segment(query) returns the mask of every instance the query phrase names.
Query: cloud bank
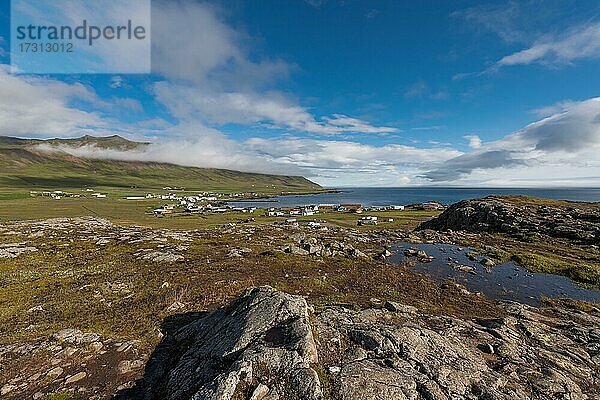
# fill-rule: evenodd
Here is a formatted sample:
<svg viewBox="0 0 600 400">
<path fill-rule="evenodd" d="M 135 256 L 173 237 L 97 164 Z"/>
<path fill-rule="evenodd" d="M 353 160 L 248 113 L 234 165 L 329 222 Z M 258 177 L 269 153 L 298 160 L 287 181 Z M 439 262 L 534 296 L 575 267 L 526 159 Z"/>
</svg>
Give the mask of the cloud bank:
<svg viewBox="0 0 600 400">
<path fill-rule="evenodd" d="M 442 163 L 436 168 L 429 171 L 422 176 L 426 179 L 443 182 L 455 180 L 468 175 L 477 170 L 490 170 L 505 167 L 513 167 L 525 165 L 538 166 L 560 162 L 565 166 L 593 168 L 600 165 L 600 97 L 578 102 L 571 102 L 555 105 L 558 109 L 556 113 L 530 125 L 497 141 L 481 146 L 471 153 L 461 155 Z M 598 175 L 597 169 L 592 175 Z"/>
<path fill-rule="evenodd" d="M 539 120 L 498 140 L 488 142 L 473 134 L 463 136 L 469 143 L 416 145 L 393 124 L 374 124 L 361 117 L 333 111 L 328 115 L 317 115 L 290 94 L 277 89 L 276 83 L 284 80 L 299 67 L 292 63 L 252 52 L 254 38 L 226 24 L 224 11 L 204 3 L 157 1 L 153 16 L 153 52 L 156 77 L 148 85 L 154 101 L 168 112 L 168 121 L 157 117 L 131 125 L 116 117 L 121 113 L 139 113 L 144 109 L 138 100 L 125 98 L 102 99 L 91 87 L 52 79 L 9 75 L 3 65 L 0 70 L 0 135 L 38 137 L 73 137 L 87 134 L 99 136 L 115 134 L 155 142 L 144 150 L 125 152 L 86 147 L 61 149 L 77 156 L 120 160 L 165 162 L 189 166 L 221 168 L 255 172 L 303 175 L 328 186 L 394 186 L 431 184 L 514 185 L 525 180 L 532 186 L 543 177 L 568 184 L 600 183 L 600 98 L 564 102 L 534 110 Z M 597 25 L 589 25 L 561 36 L 547 37 L 503 59 L 506 66 L 528 63 L 569 62 L 580 57 L 597 57 Z M 422 83 L 416 83 L 405 94 L 406 99 L 433 99 L 439 96 Z M 108 84 L 114 90 L 127 87 L 127 77 L 111 78 Z M 243 131 L 244 139 L 233 140 L 226 130 L 233 124 Z M 182 38 L 178 31 L 181 26 L 190 27 L 189 37 Z M 525 43 L 523 36 L 505 36 L 512 43 Z M 375 137 L 380 144 L 364 144 L 360 139 Z M 491 9 L 485 23 L 493 24 L 495 9 Z M 434 126 L 413 129 L 418 130 L 441 128 Z M 499 35 L 510 35 L 509 31 L 499 31 Z M 273 139 L 273 132 L 282 134 Z M 390 134 L 396 143 L 389 142 Z M 466 18 L 476 18 L 474 13 Z"/>
<path fill-rule="evenodd" d="M 579 59 L 594 58 L 600 58 L 600 23 L 595 23 L 568 31 L 560 36 L 540 39 L 528 48 L 506 56 L 499 60 L 496 65 L 497 67 L 506 66 L 523 65 L 537 63 L 548 65 L 562 65 L 569 64 Z"/>
</svg>

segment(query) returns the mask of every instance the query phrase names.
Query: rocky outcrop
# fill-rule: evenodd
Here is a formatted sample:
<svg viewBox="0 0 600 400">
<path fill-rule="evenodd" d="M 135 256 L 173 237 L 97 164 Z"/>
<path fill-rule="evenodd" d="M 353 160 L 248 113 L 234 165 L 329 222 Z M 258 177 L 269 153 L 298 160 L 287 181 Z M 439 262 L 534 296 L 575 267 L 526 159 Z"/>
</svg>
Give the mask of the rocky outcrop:
<svg viewBox="0 0 600 400">
<path fill-rule="evenodd" d="M 96 333 L 85 333 L 75 328 L 67 328 L 53 333 L 49 337 L 24 344 L 0 345 L 0 370 L 4 373 L 5 380 L 0 380 L 0 398 L 4 400 L 41 399 L 62 398 L 52 395 L 58 393 L 69 393 L 71 399 L 107 399 L 106 394 L 132 385 L 146 363 L 147 354 L 141 352 L 134 342 L 111 339 Z M 34 307 L 30 311 L 37 313 L 44 313 L 43 307 Z"/>
<path fill-rule="evenodd" d="M 22 254 L 32 252 L 36 252 L 38 248 L 28 246 L 24 243 L 16 243 L 14 244 L 4 244 L 0 245 L 0 258 L 16 258 Z"/>
<path fill-rule="evenodd" d="M 284 399 L 394 400 L 501 399 L 592 399 L 600 397 L 600 316 L 580 312 L 537 308 L 515 303 L 500 303 L 507 316 L 493 319 L 466 320 L 422 314 L 417 308 L 389 301 L 381 308 L 356 311 L 340 307 L 326 307 L 309 317 L 309 308 L 302 297 L 284 294 L 267 286 L 247 290 L 241 297 L 223 309 L 200 316 L 164 339 L 147 364 L 144 377 L 135 396 L 130 392 L 122 398 L 165 399 L 263 400 Z"/>
<path fill-rule="evenodd" d="M 320 357 L 328 364 L 329 380 L 333 398 L 345 400 L 430 399 L 592 399 L 600 396 L 600 318 L 581 313 L 542 312 L 538 309 L 517 303 L 500 304 L 508 312 L 505 318 L 471 321 L 415 314 L 413 310 L 400 307 L 385 307 L 398 312 L 391 312 L 385 309 L 371 309 L 358 312 L 337 307 L 327 308 L 316 317 L 320 341 Z"/>
<path fill-rule="evenodd" d="M 367 257 L 367 255 L 350 244 L 343 241 L 333 240 L 324 241 L 315 237 L 307 237 L 303 232 L 299 232 L 289 237 L 296 242 L 286 244 L 277 248 L 280 251 L 286 253 L 305 256 L 310 255 L 320 257 L 333 257 L 342 256 L 348 258 L 354 258 Z"/>
<path fill-rule="evenodd" d="M 307 303 L 302 297 L 285 294 L 268 287 L 259 287 L 248 290 L 238 299 L 226 307 L 204 316 L 181 328 L 171 335 L 167 335 L 152 356 L 146 367 L 144 377 L 137 394 L 128 394 L 121 398 L 166 399 L 172 400 L 195 399 L 265 399 L 298 399 L 317 400 L 323 397 L 320 381 L 313 366 L 318 362 L 316 348 L 310 323 Z"/>
<path fill-rule="evenodd" d="M 500 232 L 512 234 L 539 234 L 570 239 L 589 244 L 600 244 L 600 204 L 591 204 L 581 203 L 585 206 L 578 207 L 578 203 L 549 203 L 550 205 L 538 204 L 534 202 L 514 202 L 498 197 L 487 197 L 482 199 L 465 200 L 454 204 L 437 217 L 423 223 L 416 229 L 421 230 L 427 229 L 438 230 L 460 230 L 474 232 Z"/>
</svg>

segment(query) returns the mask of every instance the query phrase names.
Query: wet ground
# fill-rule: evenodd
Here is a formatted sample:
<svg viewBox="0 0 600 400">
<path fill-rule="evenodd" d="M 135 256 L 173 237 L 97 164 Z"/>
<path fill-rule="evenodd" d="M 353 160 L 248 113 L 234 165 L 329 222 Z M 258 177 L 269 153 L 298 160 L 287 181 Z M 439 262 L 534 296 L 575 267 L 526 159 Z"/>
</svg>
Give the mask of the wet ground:
<svg viewBox="0 0 600 400">
<path fill-rule="evenodd" d="M 593 290 L 584 288 L 572 282 L 569 278 L 548 274 L 530 272 L 513 262 L 506 263 L 490 267 L 483 266 L 481 262 L 485 257 L 471 254 L 471 249 L 454 245 L 442 244 L 420 244 L 398 243 L 391 248 L 396 254 L 388 259 L 390 263 L 403 263 L 410 260 L 413 269 L 439 282 L 450 279 L 465 286 L 469 290 L 473 292 L 482 292 L 489 298 L 496 300 L 506 300 L 517 301 L 536 306 L 540 305 L 540 299 L 542 295 L 555 298 L 569 298 L 596 303 L 600 303 L 600 290 Z M 424 261 L 424 256 L 418 257 L 413 253 L 420 250 L 432 258 L 428 261 Z"/>
</svg>

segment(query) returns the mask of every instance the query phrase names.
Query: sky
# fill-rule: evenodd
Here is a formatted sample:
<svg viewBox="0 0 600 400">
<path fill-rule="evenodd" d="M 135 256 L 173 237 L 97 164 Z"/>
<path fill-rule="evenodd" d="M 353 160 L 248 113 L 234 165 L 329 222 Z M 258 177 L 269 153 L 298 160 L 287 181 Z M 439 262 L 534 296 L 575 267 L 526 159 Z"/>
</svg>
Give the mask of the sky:
<svg viewBox="0 0 600 400">
<path fill-rule="evenodd" d="M 301 175 L 325 186 L 427 186 L 511 187 L 600 186 L 600 2 L 563 0 L 499 1 L 292 0 L 152 1 L 152 74 L 41 75 L 10 73 L 10 2 L 0 0 L 0 136 L 41 138 L 120 135 L 129 139 L 153 142 L 146 151 L 104 151 L 91 147 L 65 150 L 79 156 L 129 160 L 146 160 L 256 172 Z"/>
</svg>

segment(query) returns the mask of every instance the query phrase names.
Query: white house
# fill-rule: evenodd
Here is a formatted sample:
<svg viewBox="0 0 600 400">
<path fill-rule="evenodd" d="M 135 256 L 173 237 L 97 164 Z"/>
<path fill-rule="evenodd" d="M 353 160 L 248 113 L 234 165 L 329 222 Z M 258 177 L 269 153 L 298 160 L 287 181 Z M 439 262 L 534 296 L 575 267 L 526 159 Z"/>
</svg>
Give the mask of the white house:
<svg viewBox="0 0 600 400">
<path fill-rule="evenodd" d="M 378 221 L 378 218 L 375 216 L 364 216 L 359 219 L 357 223 L 359 227 L 360 226 L 373 225 L 377 225 Z"/>
</svg>

